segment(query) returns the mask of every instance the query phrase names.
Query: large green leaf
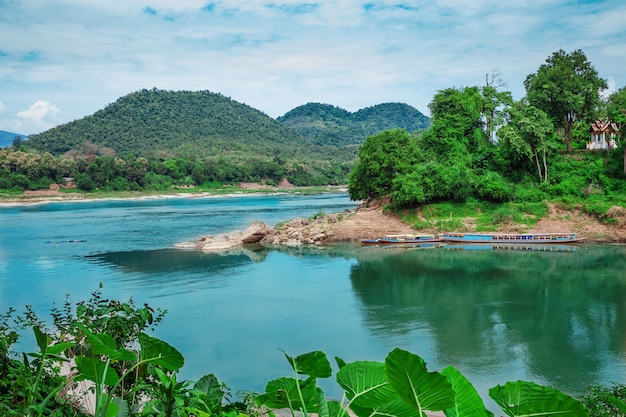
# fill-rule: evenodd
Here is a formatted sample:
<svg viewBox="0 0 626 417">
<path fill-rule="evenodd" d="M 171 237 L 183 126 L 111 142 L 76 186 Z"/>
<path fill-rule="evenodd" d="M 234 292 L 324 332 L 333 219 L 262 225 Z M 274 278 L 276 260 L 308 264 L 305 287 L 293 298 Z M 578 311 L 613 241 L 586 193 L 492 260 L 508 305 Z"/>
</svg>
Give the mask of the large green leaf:
<svg viewBox="0 0 626 417">
<path fill-rule="evenodd" d="M 301 380 L 283 377 L 268 382 L 265 389 L 265 393 L 255 398 L 258 405 L 262 404 L 271 409 L 289 408 L 293 410 L 299 410 L 305 408 L 309 412 L 319 412 L 320 408 L 320 391 L 316 384 L 316 378 L 310 377 L 305 380 Z M 298 384 L 304 400 L 303 405 L 298 392 L 298 388 Z"/>
<path fill-rule="evenodd" d="M 75 360 L 79 373 L 77 380 L 88 380 L 109 386 L 114 386 L 119 381 L 119 377 L 116 371 L 108 364 L 98 359 L 92 357 L 76 356 Z"/>
<path fill-rule="evenodd" d="M 626 403 L 618 398 L 614 396 L 609 396 L 608 400 L 619 409 L 622 413 L 626 413 Z"/>
<path fill-rule="evenodd" d="M 63 352 L 67 349 L 75 345 L 75 343 L 71 342 L 62 342 L 55 344 L 48 347 L 48 355 L 55 356 Z"/>
<path fill-rule="evenodd" d="M 550 416 L 567 417 L 589 417 L 589 411 L 581 402 L 551 387 L 541 386 L 531 382 L 521 381 L 515 382 L 508 382 L 503 386 L 499 385 L 489 390 L 489 395 L 503 410 L 508 415 L 512 417 L 527 417 L 531 416 L 538 417 Z"/>
<path fill-rule="evenodd" d="M 331 366 L 324 352 L 320 351 L 313 351 L 296 357 L 292 357 L 283 352 L 292 367 L 298 374 L 316 377 L 317 378 L 326 378 L 332 376 L 332 371 Z"/>
<path fill-rule="evenodd" d="M 350 407 L 353 413 L 360 417 L 425 417 L 424 413 L 420 414 L 420 412 L 410 406 L 400 398 L 398 398 L 388 403 L 372 408 L 361 407 L 353 405 Z"/>
<path fill-rule="evenodd" d="M 35 326 L 33 329 L 35 335 L 36 341 L 41 353 L 45 353 L 47 349 L 48 343 L 48 339 L 47 335 L 42 332 L 39 327 Z"/>
<path fill-rule="evenodd" d="M 426 364 L 421 357 L 396 347 L 387 357 L 385 361 L 385 371 L 390 384 L 402 399 L 421 413 L 425 410 L 438 411 L 453 407 L 455 402 L 455 393 L 448 378 L 436 372 L 427 372 Z"/>
<path fill-rule="evenodd" d="M 39 353 L 30 353 L 29 356 L 40 358 L 54 358 L 58 360 L 67 361 L 67 359 L 58 355 L 75 344 L 72 342 L 61 342 L 54 345 L 49 345 L 50 339 L 46 334 L 41 331 L 39 327 L 33 327 L 33 331 L 35 335 L 36 341 L 40 351 Z"/>
<path fill-rule="evenodd" d="M 194 384 L 194 389 L 202 393 L 211 403 L 211 407 L 217 406 L 221 405 L 224 395 L 224 392 L 221 385 L 216 377 L 212 373 L 204 376 Z"/>
<path fill-rule="evenodd" d="M 338 383 L 346 392 L 347 396 L 355 406 L 365 408 L 372 408 L 386 404 L 399 397 L 389 384 L 385 372 L 385 365 L 379 362 L 361 361 L 357 361 L 344 365 L 338 372 L 336 378 Z"/>
<path fill-rule="evenodd" d="M 473 386 L 456 368 L 449 366 L 440 373 L 446 376 L 451 383 L 456 394 L 456 398 L 454 406 L 444 410 L 447 417 L 492 417 L 494 414 L 487 410 L 480 396 Z"/>
<path fill-rule="evenodd" d="M 139 333 L 139 340 L 141 347 L 141 352 L 140 356 L 142 361 L 148 361 L 171 371 L 175 371 L 181 368 L 184 364 L 184 358 L 180 352 L 170 345 L 165 342 L 150 336 L 144 333 Z"/>
<path fill-rule="evenodd" d="M 136 360 L 135 354 L 123 348 L 117 349 L 117 348 L 114 338 L 109 335 L 104 333 L 100 334 L 94 334 L 86 327 L 79 323 L 75 322 L 74 325 L 84 333 L 91 347 L 91 351 L 95 354 L 106 355 L 112 360 L 118 360 L 131 361 Z"/>
<path fill-rule="evenodd" d="M 348 415 L 347 411 L 343 409 L 342 404 L 338 401 L 332 400 L 326 402 L 326 406 L 328 410 L 328 417 L 348 417 Z M 322 412 L 320 412 L 320 417 L 322 417 Z"/>
</svg>

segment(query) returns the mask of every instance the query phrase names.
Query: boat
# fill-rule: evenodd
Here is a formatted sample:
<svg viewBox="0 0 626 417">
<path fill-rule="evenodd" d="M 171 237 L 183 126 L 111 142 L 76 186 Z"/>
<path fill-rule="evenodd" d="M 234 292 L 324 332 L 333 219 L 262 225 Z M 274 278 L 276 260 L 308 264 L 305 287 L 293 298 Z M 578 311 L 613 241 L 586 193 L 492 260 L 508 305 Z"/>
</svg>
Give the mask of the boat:
<svg viewBox="0 0 626 417">
<path fill-rule="evenodd" d="M 363 239 L 359 242 L 361 242 L 361 245 L 367 246 L 378 245 L 379 241 L 379 239 Z"/>
<path fill-rule="evenodd" d="M 375 239 L 365 239 L 361 240 L 361 245 L 396 245 L 415 244 L 439 242 L 443 241 L 438 235 L 428 234 L 396 234 L 394 235 L 387 235 L 383 237 Z"/>
<path fill-rule="evenodd" d="M 585 239 L 577 238 L 576 233 L 548 233 L 526 234 L 486 234 L 464 233 L 445 233 L 441 236 L 446 242 L 465 243 L 482 243 L 497 244 L 501 243 L 512 244 L 553 244 L 557 243 L 561 244 L 578 243 Z"/>
</svg>

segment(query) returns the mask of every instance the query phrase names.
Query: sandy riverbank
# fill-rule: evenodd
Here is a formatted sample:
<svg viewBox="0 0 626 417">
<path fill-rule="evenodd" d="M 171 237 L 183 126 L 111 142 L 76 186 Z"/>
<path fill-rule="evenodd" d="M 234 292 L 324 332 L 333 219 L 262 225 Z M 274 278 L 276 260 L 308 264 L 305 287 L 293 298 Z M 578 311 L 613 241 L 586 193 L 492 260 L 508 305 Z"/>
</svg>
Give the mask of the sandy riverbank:
<svg viewBox="0 0 626 417">
<path fill-rule="evenodd" d="M 572 232 L 589 242 L 604 243 L 626 243 L 626 209 L 616 206 L 610 216 L 618 220 L 610 225 L 600 222 L 597 218 L 577 210 L 566 210 L 551 203 L 549 214 L 531 227 L 518 224 L 503 225 L 499 232 L 508 233 L 539 233 Z M 186 198 L 237 197 L 263 194 L 287 194 L 311 192 L 312 188 L 284 187 L 273 187 L 246 183 L 231 189 L 200 192 L 180 192 L 152 194 L 148 193 L 122 193 L 111 195 L 101 195 L 55 192 L 47 190 L 22 196 L 0 198 L 0 207 L 4 206 L 61 202 L 82 202 L 102 200 L 116 200 Z M 332 229 L 323 243 L 354 241 L 382 236 L 387 234 L 416 233 L 409 224 L 403 222 L 397 215 L 384 213 L 382 209 L 384 202 L 366 207 L 362 206 L 348 213 L 342 213 L 341 220 L 323 226 L 327 229 Z M 474 232 L 476 228 L 475 218 L 463 219 L 465 232 Z M 346 192 L 345 187 L 329 187 L 325 189 L 316 188 L 315 192 Z M 425 233 L 439 233 L 434 227 L 432 230 L 421 230 Z M 325 218 L 320 218 L 319 222 L 326 222 Z"/>
</svg>

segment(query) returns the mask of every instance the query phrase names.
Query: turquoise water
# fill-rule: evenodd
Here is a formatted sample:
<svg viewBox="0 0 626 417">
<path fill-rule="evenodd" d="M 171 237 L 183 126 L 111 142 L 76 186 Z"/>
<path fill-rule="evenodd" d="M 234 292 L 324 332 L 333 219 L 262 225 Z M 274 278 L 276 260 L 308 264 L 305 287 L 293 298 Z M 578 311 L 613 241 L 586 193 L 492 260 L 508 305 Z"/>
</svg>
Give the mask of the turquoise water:
<svg viewBox="0 0 626 417">
<path fill-rule="evenodd" d="M 393 348 L 400 347 L 422 356 L 433 371 L 452 364 L 464 373 L 486 400 L 489 387 L 519 379 L 550 385 L 576 395 L 593 383 L 626 382 L 626 247 L 611 245 L 587 245 L 576 247 L 541 247 L 542 251 L 501 249 L 484 246 L 449 246 L 427 249 L 391 249 L 344 244 L 323 248 L 270 250 L 256 246 L 221 254 L 173 249 L 174 243 L 192 240 L 201 235 L 241 229 L 256 219 L 273 224 L 295 217 L 308 217 L 320 212 L 332 213 L 356 206 L 343 194 L 308 196 L 275 196 L 60 203 L 0 208 L 0 310 L 29 304 L 44 315 L 54 304 L 60 305 L 68 293 L 73 303 L 86 298 L 102 283 L 104 296 L 124 300 L 132 296 L 138 305 L 145 303 L 170 311 L 155 333 L 179 349 L 187 360 L 180 377 L 193 380 L 212 372 L 234 390 L 262 391 L 267 380 L 290 373 L 280 348 L 293 356 L 317 349 L 346 360 L 382 360 Z M 328 397 L 339 398 L 342 393 L 332 379 L 320 382 Z"/>
</svg>

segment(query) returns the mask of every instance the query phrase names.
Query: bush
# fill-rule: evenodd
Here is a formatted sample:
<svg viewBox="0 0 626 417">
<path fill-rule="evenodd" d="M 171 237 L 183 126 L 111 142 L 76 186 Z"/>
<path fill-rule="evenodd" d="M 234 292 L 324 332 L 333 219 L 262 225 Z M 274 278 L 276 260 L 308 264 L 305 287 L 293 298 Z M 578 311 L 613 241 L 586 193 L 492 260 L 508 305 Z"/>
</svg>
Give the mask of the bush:
<svg viewBox="0 0 626 417">
<path fill-rule="evenodd" d="M 503 201 L 511 199 L 513 193 L 512 190 L 512 186 L 507 182 L 503 176 L 496 172 L 490 171 L 485 171 L 482 175 L 478 175 L 476 179 L 475 189 L 475 193 L 480 197 L 490 201 Z"/>
<path fill-rule="evenodd" d="M 597 385 L 592 386 L 587 389 L 580 398 L 581 402 L 590 410 L 590 417 L 626 417 L 626 414 L 622 412 L 614 405 L 610 402 L 609 398 L 615 397 L 623 401 L 626 400 L 626 385 L 622 384 L 615 384 L 614 386 L 608 387 Z"/>
</svg>

